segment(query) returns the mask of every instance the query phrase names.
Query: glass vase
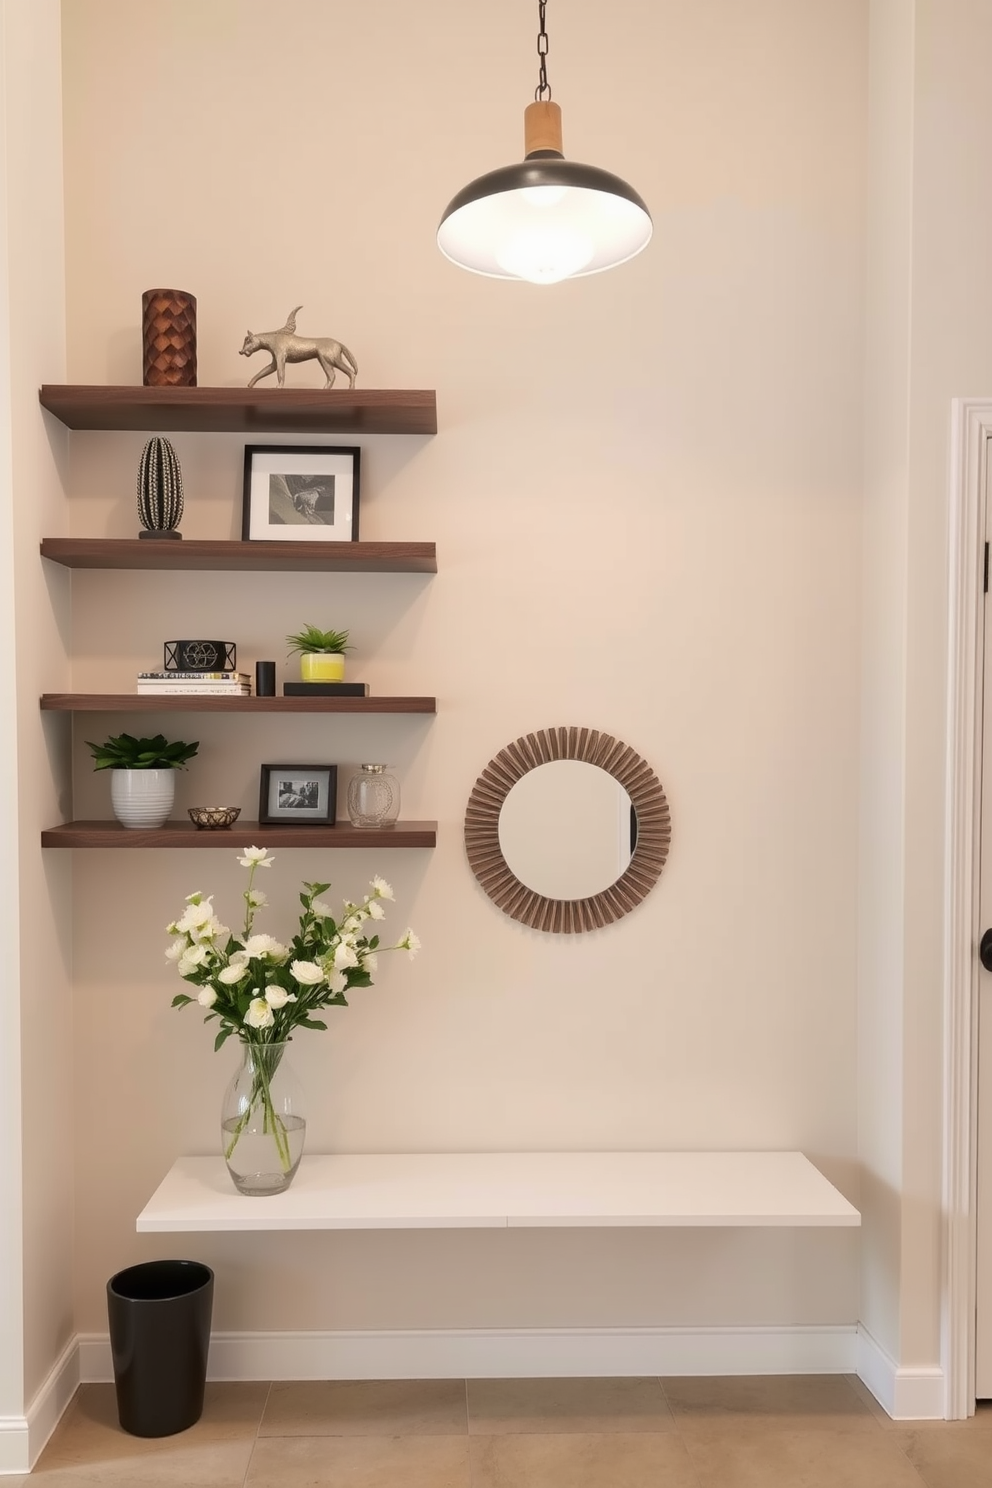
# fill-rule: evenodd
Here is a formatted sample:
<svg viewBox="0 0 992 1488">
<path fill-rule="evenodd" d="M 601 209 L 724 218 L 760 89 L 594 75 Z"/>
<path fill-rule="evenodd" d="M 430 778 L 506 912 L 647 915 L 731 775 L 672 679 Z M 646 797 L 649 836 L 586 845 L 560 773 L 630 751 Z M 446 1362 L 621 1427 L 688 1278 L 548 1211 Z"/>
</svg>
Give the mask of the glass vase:
<svg viewBox="0 0 992 1488">
<path fill-rule="evenodd" d="M 399 816 L 400 804 L 400 788 L 395 776 L 389 773 L 384 764 L 362 764 L 359 772 L 348 783 L 347 802 L 349 817 L 353 826 L 365 828 L 382 828 L 394 826 Z"/>
<path fill-rule="evenodd" d="M 288 1042 L 255 1042 L 240 1040 L 240 1064 L 225 1092 L 221 1118 L 222 1151 L 232 1180 L 239 1193 L 254 1196 L 272 1195 L 287 1190 L 295 1175 L 303 1153 L 306 1125 L 303 1109 L 302 1088 L 286 1056 Z"/>
</svg>

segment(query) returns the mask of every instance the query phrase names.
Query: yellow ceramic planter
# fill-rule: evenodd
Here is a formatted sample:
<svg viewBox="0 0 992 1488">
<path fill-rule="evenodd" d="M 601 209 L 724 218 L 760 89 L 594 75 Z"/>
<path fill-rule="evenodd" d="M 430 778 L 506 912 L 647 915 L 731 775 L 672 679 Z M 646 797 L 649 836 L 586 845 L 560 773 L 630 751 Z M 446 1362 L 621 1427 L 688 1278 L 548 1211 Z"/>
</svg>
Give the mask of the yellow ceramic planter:
<svg viewBox="0 0 992 1488">
<path fill-rule="evenodd" d="M 344 667 L 345 659 L 343 653 L 327 653 L 303 652 L 300 659 L 302 682 L 317 682 L 340 681 L 344 679 Z"/>
</svg>

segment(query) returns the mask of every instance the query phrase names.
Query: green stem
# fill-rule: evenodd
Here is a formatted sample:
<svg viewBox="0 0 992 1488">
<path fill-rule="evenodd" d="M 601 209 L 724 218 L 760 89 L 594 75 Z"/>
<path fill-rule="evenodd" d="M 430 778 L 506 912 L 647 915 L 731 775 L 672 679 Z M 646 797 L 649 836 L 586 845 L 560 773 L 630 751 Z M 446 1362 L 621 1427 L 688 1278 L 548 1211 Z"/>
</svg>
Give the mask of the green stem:
<svg viewBox="0 0 992 1488">
<path fill-rule="evenodd" d="M 271 1082 L 281 1062 L 283 1051 L 273 1052 L 271 1046 L 251 1044 L 252 1054 L 252 1084 L 246 1108 L 242 1113 L 235 1127 L 230 1141 L 225 1148 L 225 1159 L 229 1162 L 240 1137 L 259 1105 L 263 1113 L 263 1134 L 272 1135 L 283 1172 L 288 1172 L 292 1165 L 287 1128 L 282 1118 L 275 1109 L 271 1095 Z"/>
<path fill-rule="evenodd" d="M 250 896 L 257 867 L 257 863 L 253 862 L 250 868 L 248 886 L 244 894 L 246 905 L 245 923 L 243 937 L 246 941 L 250 937 L 254 916 L 254 908 L 251 903 Z"/>
</svg>

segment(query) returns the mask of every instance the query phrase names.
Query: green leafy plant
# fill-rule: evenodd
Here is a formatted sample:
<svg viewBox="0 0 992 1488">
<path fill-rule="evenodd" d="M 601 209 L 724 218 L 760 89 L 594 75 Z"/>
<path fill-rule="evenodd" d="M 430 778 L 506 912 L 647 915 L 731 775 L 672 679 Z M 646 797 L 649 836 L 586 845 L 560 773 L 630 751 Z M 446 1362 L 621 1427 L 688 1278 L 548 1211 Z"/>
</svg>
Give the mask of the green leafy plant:
<svg viewBox="0 0 992 1488">
<path fill-rule="evenodd" d="M 137 738 L 125 733 L 99 744 L 86 740 L 94 759 L 94 769 L 181 769 L 198 751 L 198 742 L 168 741 L 160 734 L 151 738 Z"/>
<path fill-rule="evenodd" d="M 348 645 L 349 631 L 323 630 L 308 624 L 298 633 L 287 635 L 286 640 L 290 647 L 290 656 L 293 652 L 308 653 L 323 653 L 340 654 L 352 648 Z"/>
</svg>

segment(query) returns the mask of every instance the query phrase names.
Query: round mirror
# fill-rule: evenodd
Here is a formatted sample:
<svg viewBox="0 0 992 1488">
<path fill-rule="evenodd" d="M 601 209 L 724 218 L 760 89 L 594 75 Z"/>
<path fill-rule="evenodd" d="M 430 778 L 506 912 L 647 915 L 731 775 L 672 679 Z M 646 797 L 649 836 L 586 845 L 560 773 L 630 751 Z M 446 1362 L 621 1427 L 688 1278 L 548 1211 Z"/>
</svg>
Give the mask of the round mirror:
<svg viewBox="0 0 992 1488">
<path fill-rule="evenodd" d="M 508 792 L 499 814 L 499 843 L 508 867 L 519 881 L 542 896 L 566 900 L 586 898 L 608 889 L 629 865 L 632 847 L 631 801 L 627 792 L 609 773 L 597 766 L 579 760 L 557 760 L 528 771 Z"/>
<path fill-rule="evenodd" d="M 648 764 L 626 744 L 592 729 L 562 728 L 541 731 L 515 740 L 492 759 L 474 786 L 466 811 L 465 840 L 470 866 L 487 894 L 507 915 L 539 930 L 570 933 L 602 927 L 630 912 L 651 889 L 664 867 L 670 843 L 670 814 L 662 786 Z"/>
</svg>

